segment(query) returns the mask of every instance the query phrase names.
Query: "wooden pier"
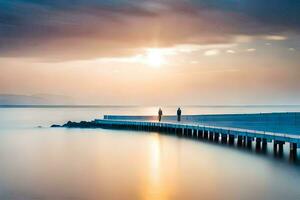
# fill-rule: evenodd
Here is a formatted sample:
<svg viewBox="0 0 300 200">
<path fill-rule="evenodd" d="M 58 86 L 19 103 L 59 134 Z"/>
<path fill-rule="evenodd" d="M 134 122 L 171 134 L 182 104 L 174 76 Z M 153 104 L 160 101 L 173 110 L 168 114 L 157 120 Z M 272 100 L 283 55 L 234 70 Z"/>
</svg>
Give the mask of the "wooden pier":
<svg viewBox="0 0 300 200">
<path fill-rule="evenodd" d="M 283 152 L 283 145 L 288 143 L 290 147 L 290 158 L 297 158 L 297 149 L 300 148 L 300 135 L 287 134 L 254 130 L 251 130 L 239 128 L 222 127 L 212 126 L 197 124 L 170 122 L 161 122 L 132 120 L 102 119 L 96 119 L 94 122 L 98 124 L 101 128 L 126 130 L 147 131 L 171 134 L 180 137 L 184 137 L 207 140 L 218 142 L 225 144 L 233 145 L 236 141 L 238 146 L 242 146 L 250 148 L 252 147 L 252 143 L 255 142 L 256 149 L 262 151 L 266 151 L 268 143 L 273 143 L 274 155 L 281 155 Z"/>
</svg>

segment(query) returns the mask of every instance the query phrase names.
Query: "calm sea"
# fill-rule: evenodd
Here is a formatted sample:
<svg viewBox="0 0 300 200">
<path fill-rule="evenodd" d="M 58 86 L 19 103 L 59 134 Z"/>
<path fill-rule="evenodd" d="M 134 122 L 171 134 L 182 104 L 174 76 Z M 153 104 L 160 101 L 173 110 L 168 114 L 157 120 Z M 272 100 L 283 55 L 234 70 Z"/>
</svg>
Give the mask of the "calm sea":
<svg viewBox="0 0 300 200">
<path fill-rule="evenodd" d="M 221 199 L 244 200 L 261 199 L 280 200 L 285 199 L 296 200 L 300 199 L 300 166 L 296 163 L 290 163 L 287 152 L 282 158 L 275 158 L 272 153 L 271 143 L 267 155 L 252 150 L 248 150 L 205 142 L 145 132 L 119 131 L 96 129 L 52 129 L 48 127 L 52 124 L 61 124 L 67 121 L 91 120 L 95 118 L 100 118 L 105 114 L 132 114 L 151 115 L 156 114 L 158 107 L 39 107 L 9 108 L 1 107 L 0 112 L 0 200 L 8 200 L 47 199 L 51 200 L 70 199 L 120 199 L 124 200 L 147 199 L 163 200 L 174 199 L 208 199 L 217 200 Z M 199 106 L 197 107 L 183 107 L 183 114 L 234 113 L 247 113 L 300 111 L 300 106 L 265 106 L 227 107 L 221 106 L 211 107 Z M 174 114 L 177 107 L 163 107 L 164 114 Z"/>
</svg>

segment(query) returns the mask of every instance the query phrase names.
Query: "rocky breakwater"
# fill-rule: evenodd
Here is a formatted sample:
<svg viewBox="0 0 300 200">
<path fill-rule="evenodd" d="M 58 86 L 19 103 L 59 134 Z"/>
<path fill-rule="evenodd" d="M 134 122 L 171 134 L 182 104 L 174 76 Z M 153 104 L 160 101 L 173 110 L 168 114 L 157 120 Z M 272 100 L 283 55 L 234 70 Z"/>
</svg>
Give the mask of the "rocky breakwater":
<svg viewBox="0 0 300 200">
<path fill-rule="evenodd" d="M 68 122 L 62 125 L 59 125 L 55 124 L 50 127 L 55 128 L 104 128 L 100 125 L 102 124 L 97 123 L 94 121 L 86 121 L 76 122 L 68 121 Z"/>
</svg>

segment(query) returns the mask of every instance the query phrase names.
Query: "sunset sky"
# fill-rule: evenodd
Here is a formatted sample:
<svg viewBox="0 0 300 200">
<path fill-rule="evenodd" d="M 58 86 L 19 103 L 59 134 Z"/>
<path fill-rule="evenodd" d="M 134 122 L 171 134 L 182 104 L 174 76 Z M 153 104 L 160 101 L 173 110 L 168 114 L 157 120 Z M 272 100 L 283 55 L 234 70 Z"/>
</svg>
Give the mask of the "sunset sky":
<svg viewBox="0 0 300 200">
<path fill-rule="evenodd" d="M 72 98 L 75 104 L 128 105 L 217 105 L 266 104 L 300 104 L 300 0 L 294 0 L 0 0 L 0 94 L 10 94 L 25 95 L 46 94 L 63 95 Z"/>
</svg>

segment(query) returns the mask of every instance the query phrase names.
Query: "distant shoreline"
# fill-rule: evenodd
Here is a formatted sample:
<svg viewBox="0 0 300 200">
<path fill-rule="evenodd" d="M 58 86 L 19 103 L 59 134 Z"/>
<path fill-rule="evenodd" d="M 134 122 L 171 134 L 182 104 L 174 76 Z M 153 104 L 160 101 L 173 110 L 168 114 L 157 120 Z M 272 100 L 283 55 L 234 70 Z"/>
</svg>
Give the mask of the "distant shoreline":
<svg viewBox="0 0 300 200">
<path fill-rule="evenodd" d="M 93 108 L 114 107 L 160 107 L 157 105 L 0 105 L 0 108 Z M 300 105 L 180 105 L 183 107 L 230 107 L 255 107 L 300 107 Z M 161 107 L 179 107 L 176 105 L 161 105 Z"/>
<path fill-rule="evenodd" d="M 142 106 L 126 105 L 0 105 L 0 108 L 93 108 L 114 107 L 140 107 Z"/>
</svg>

